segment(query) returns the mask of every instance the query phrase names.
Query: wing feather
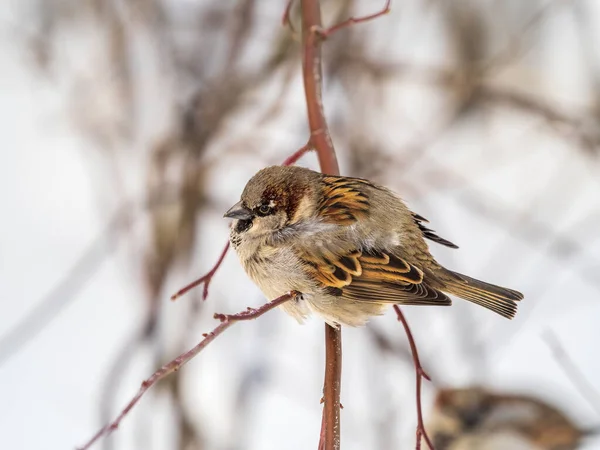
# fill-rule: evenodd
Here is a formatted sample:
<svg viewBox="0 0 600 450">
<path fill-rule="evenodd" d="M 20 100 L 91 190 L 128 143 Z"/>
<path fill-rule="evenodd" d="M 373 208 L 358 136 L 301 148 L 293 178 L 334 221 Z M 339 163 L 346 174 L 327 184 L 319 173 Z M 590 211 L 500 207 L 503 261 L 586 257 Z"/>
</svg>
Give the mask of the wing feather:
<svg viewBox="0 0 600 450">
<path fill-rule="evenodd" d="M 439 244 L 452 248 L 456 249 L 459 247 L 451 242 L 437 235 L 434 230 L 431 229 L 424 225 L 423 222 L 428 223 L 430 222 L 422 216 L 416 213 L 412 213 L 413 219 L 422 233 L 424 237 Z"/>
<path fill-rule="evenodd" d="M 307 255 L 303 258 L 307 263 L 307 269 L 313 278 L 317 280 L 329 294 L 355 301 L 395 303 L 410 305 L 450 305 L 451 301 L 445 294 L 428 285 L 424 272 L 404 259 L 391 252 L 377 251 L 361 252 L 356 249 L 334 257 L 332 252 L 325 252 L 326 256 Z"/>
<path fill-rule="evenodd" d="M 368 181 L 356 178 L 329 176 L 323 176 L 322 183 L 322 199 L 318 207 L 318 213 L 325 223 L 334 223 L 340 225 L 350 225 L 358 220 L 367 216 L 369 209 L 369 198 L 364 188 L 365 185 L 371 185 Z"/>
</svg>

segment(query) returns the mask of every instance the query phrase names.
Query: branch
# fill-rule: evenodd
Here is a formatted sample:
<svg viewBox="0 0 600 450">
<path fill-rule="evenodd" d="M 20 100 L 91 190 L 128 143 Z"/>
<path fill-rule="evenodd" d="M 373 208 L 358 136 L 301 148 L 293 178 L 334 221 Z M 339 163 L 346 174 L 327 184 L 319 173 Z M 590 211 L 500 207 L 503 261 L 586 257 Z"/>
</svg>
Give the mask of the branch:
<svg viewBox="0 0 600 450">
<path fill-rule="evenodd" d="M 310 140 L 317 152 L 320 166 L 322 172 L 333 175 L 339 175 L 339 169 L 333 144 L 330 136 L 323 109 L 322 92 L 321 45 L 322 40 L 317 31 L 321 26 L 320 6 L 318 0 L 302 0 L 302 44 L 303 48 L 302 63 L 302 68 L 309 126 L 311 135 Z"/>
<path fill-rule="evenodd" d="M 322 38 L 326 38 L 330 36 L 341 29 L 357 24 L 365 22 L 370 21 L 384 15 L 388 14 L 391 10 L 391 0 L 386 0 L 384 7 L 379 11 L 375 13 L 361 17 L 355 18 L 356 17 L 351 17 L 346 20 L 326 29 L 317 31 Z"/>
<path fill-rule="evenodd" d="M 425 429 L 422 414 L 421 385 L 423 378 L 431 382 L 430 378 L 421 365 L 415 341 L 407 321 L 400 309 L 398 305 L 394 305 L 393 307 L 397 315 L 398 320 L 402 323 L 409 342 L 416 374 L 416 394 L 417 416 L 416 445 L 416 450 L 420 450 L 421 446 L 421 440 L 424 438 L 430 450 L 434 450 L 433 445 Z"/>
<path fill-rule="evenodd" d="M 117 429 L 123 419 L 128 415 L 131 410 L 139 401 L 144 394 L 156 383 L 173 372 L 177 371 L 205 348 L 217 337 L 233 324 L 239 321 L 251 320 L 259 317 L 267 312 L 299 295 L 297 292 L 292 291 L 277 298 L 267 303 L 256 309 L 249 308 L 245 311 L 233 315 L 215 314 L 215 318 L 222 322 L 209 333 L 202 334 L 205 338 L 190 350 L 182 354 L 170 362 L 166 364 L 147 379 L 143 381 L 138 392 L 130 401 L 114 421 L 101 428 L 86 444 L 79 448 L 79 450 L 87 450 L 99 439 Z"/>
<path fill-rule="evenodd" d="M 317 152 L 321 171 L 328 174 L 339 175 L 339 168 L 335 152 L 324 115 L 322 96 L 321 38 L 315 31 L 322 27 L 319 0 L 302 0 L 302 70 L 310 132 L 310 142 Z M 342 354 L 341 343 L 341 327 L 335 328 L 325 324 L 326 355 L 323 400 L 324 404 L 319 449 L 328 450 L 340 450 L 340 395 Z"/>
<path fill-rule="evenodd" d="M 293 5 L 294 1 L 295 0 L 288 0 L 284 13 L 282 17 L 282 25 L 284 26 L 288 25 L 293 34 L 294 32 L 295 34 L 295 30 L 291 21 L 291 9 Z"/>
<path fill-rule="evenodd" d="M 222 251 L 220 256 L 216 263 L 210 271 L 206 274 L 181 289 L 177 292 L 171 296 L 171 301 L 174 301 L 192 289 L 202 284 L 204 284 L 202 299 L 206 300 L 209 292 L 208 289 L 213 277 L 220 267 L 223 262 L 226 255 L 229 249 L 230 245 L 229 240 L 228 240 Z"/>
<path fill-rule="evenodd" d="M 309 140 L 306 144 L 297 151 L 288 157 L 282 164 L 284 166 L 289 166 L 293 165 L 305 154 L 310 151 L 314 150 L 313 143 Z"/>
</svg>

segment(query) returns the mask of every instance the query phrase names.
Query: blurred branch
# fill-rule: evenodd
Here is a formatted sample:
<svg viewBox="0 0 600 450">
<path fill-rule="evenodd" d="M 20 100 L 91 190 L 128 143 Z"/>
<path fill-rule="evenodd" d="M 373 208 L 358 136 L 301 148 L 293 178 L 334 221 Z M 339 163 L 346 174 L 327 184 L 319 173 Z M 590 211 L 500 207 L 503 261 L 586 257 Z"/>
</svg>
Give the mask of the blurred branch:
<svg viewBox="0 0 600 450">
<path fill-rule="evenodd" d="M 569 136 L 573 136 L 578 140 L 579 144 L 588 150 L 590 154 L 595 153 L 600 145 L 600 131 L 598 130 L 594 133 L 588 132 L 584 120 L 573 117 L 563 113 L 560 109 L 525 94 L 501 88 L 488 86 L 482 86 L 480 91 L 482 100 L 513 107 L 539 116 L 548 121 L 551 125 L 555 124 L 563 126 L 567 128 L 569 132 Z"/>
<path fill-rule="evenodd" d="M 356 18 L 357 17 L 351 17 L 335 25 L 325 29 L 319 29 L 315 31 L 323 38 L 327 38 L 336 32 L 344 28 L 357 24 L 373 20 L 387 14 L 391 11 L 391 0 L 386 0 L 384 7 L 379 11 L 375 13 L 368 15 Z"/>
<path fill-rule="evenodd" d="M 134 219 L 132 214 L 134 203 L 126 202 L 117 209 L 105 228 L 98 236 L 81 254 L 69 270 L 64 273 L 61 280 L 43 296 L 31 312 L 27 315 L 0 339 L 0 365 L 6 362 L 9 358 L 43 331 L 77 296 L 111 253 L 117 248 L 118 238 L 122 233 L 130 227 Z M 144 206 L 146 210 L 174 202 L 172 192 L 163 187 L 162 191 L 151 197 Z"/>
<path fill-rule="evenodd" d="M 583 398 L 600 414 L 600 394 L 596 389 L 589 381 L 581 370 L 577 366 L 563 346 L 555 333 L 549 329 L 544 333 L 543 337 L 553 354 L 554 358 L 577 389 Z"/>
<path fill-rule="evenodd" d="M 236 9 L 231 16 L 234 22 L 231 33 L 230 46 L 225 67 L 225 72 L 229 72 L 234 65 L 239 59 L 244 47 L 247 43 L 254 24 L 253 20 L 253 16 L 256 5 L 256 0 L 245 0 L 238 2 Z"/>
<path fill-rule="evenodd" d="M 577 0 L 551 0 L 538 9 L 524 24 L 520 29 L 509 37 L 507 45 L 498 53 L 488 60 L 478 66 L 478 71 L 488 73 L 493 70 L 501 68 L 507 65 L 512 61 L 522 56 L 527 51 L 523 43 L 525 36 L 533 32 L 547 17 L 549 13 L 559 7 L 569 3 L 573 3 Z"/>
<path fill-rule="evenodd" d="M 435 163 L 430 161 L 431 170 L 423 174 L 426 178 L 435 181 L 434 188 L 447 190 L 461 188 L 455 197 L 471 211 L 497 226 L 510 229 L 514 232 L 514 236 L 529 245 L 551 242 L 553 244 L 547 248 L 552 255 L 561 261 L 574 254 L 587 255 L 591 261 L 598 262 L 588 253 L 590 249 L 582 246 L 568 235 L 558 233 L 536 218 L 528 214 L 521 214 L 518 219 L 519 227 L 514 227 L 510 218 L 513 214 L 506 214 L 507 207 L 501 200 L 489 196 L 485 197 L 469 187 L 469 180 L 446 168 L 436 167 Z M 580 272 L 578 276 L 597 288 L 600 288 L 600 279 L 593 273 Z"/>
</svg>

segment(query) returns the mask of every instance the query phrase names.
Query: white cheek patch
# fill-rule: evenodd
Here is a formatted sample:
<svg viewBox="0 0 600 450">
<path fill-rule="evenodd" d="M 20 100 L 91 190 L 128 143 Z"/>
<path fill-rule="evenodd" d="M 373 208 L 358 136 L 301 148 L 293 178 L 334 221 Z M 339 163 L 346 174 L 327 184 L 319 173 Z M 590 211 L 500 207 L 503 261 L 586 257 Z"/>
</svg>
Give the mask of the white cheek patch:
<svg viewBox="0 0 600 450">
<path fill-rule="evenodd" d="M 313 209 L 311 205 L 311 202 L 307 196 L 306 196 L 301 199 L 293 216 L 289 218 L 292 223 L 299 223 L 303 219 L 310 220 L 313 213 Z"/>
<path fill-rule="evenodd" d="M 252 226 L 248 229 L 249 234 L 256 234 L 261 233 L 264 227 L 260 219 L 259 221 L 256 217 L 252 222 Z"/>
</svg>

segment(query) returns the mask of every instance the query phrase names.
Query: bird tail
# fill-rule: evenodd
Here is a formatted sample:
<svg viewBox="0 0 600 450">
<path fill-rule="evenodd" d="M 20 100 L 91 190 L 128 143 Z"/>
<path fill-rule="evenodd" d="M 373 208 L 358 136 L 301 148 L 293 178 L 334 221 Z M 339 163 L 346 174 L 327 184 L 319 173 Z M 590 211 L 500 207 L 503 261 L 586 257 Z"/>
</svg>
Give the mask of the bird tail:
<svg viewBox="0 0 600 450">
<path fill-rule="evenodd" d="M 507 318 L 512 319 L 515 315 L 517 311 L 517 302 L 523 299 L 523 294 L 517 291 L 505 288 L 481 281 L 459 273 L 444 269 L 444 291 L 489 309 Z"/>
</svg>

